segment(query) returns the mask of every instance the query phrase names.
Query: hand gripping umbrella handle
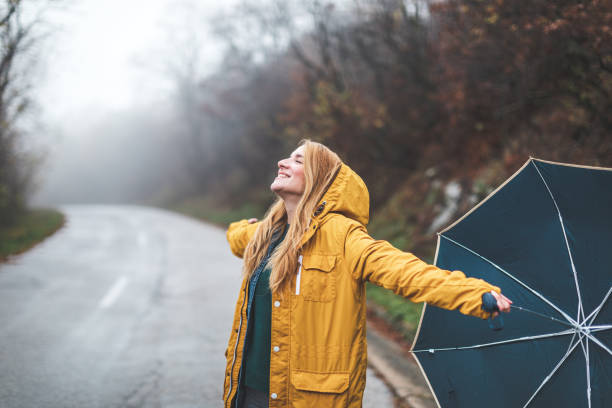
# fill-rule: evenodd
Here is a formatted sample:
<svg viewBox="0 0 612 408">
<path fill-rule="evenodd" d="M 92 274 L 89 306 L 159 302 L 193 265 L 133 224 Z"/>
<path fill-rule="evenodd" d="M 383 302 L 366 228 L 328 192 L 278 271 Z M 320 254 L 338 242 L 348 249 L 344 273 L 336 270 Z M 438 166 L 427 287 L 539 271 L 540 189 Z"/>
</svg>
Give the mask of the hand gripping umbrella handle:
<svg viewBox="0 0 612 408">
<path fill-rule="evenodd" d="M 482 295 L 482 309 L 492 314 L 489 318 L 489 327 L 493 330 L 498 331 L 503 329 L 503 319 L 497 305 L 497 301 L 492 294 L 488 292 Z M 492 315 L 493 312 L 498 312 L 498 316 L 494 318 Z"/>
</svg>

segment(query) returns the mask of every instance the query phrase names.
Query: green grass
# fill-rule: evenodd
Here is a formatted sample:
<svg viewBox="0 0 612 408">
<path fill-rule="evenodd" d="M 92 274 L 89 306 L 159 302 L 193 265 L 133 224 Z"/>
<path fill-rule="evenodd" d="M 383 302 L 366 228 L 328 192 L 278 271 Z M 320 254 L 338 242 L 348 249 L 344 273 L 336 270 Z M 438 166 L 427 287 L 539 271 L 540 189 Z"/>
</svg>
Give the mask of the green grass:
<svg viewBox="0 0 612 408">
<path fill-rule="evenodd" d="M 217 204 L 212 199 L 205 197 L 196 197 L 170 206 L 169 209 L 209 222 L 225 227 L 230 223 L 236 221 L 246 218 L 262 218 L 266 209 L 259 205 L 248 202 L 240 206 L 234 208 Z"/>
<path fill-rule="evenodd" d="M 409 342 L 414 338 L 420 317 L 423 305 L 422 303 L 414 303 L 396 294 L 389 290 L 367 283 L 366 292 L 368 301 L 374 303 L 384 310 L 382 317 L 406 338 Z"/>
<path fill-rule="evenodd" d="M 4 227 L 0 227 L 0 259 L 5 259 L 10 255 L 17 254 L 25 251 L 56 231 L 63 225 L 65 219 L 64 214 L 52 209 L 34 209 L 26 211 L 15 220 L 12 225 Z"/>
</svg>

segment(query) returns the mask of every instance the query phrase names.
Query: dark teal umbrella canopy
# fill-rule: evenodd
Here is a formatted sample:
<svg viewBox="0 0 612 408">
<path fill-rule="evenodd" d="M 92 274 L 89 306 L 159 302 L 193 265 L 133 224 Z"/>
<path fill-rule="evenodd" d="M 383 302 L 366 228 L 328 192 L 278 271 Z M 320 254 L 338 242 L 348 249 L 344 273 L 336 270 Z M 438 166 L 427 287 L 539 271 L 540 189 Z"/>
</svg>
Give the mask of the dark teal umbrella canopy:
<svg viewBox="0 0 612 408">
<path fill-rule="evenodd" d="M 504 329 L 496 332 L 481 320 L 433 307 L 425 307 L 413 351 L 441 407 L 493 407 L 500 408 L 535 407 L 612 408 L 612 308 L 610 299 L 612 291 L 612 169 L 577 166 L 530 159 L 518 172 L 461 219 L 439 234 L 436 265 L 444 269 L 464 271 L 467 275 L 484 279 L 501 288 L 503 293 L 514 302 L 512 312 L 504 317 Z"/>
</svg>

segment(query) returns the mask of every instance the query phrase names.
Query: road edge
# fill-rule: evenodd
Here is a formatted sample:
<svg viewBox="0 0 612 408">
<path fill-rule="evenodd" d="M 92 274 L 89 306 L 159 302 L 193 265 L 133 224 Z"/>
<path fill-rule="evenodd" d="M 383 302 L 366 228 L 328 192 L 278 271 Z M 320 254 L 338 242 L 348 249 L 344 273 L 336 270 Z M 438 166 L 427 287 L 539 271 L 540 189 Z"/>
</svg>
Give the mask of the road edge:
<svg viewBox="0 0 612 408">
<path fill-rule="evenodd" d="M 368 363 L 383 379 L 388 385 L 399 400 L 410 408 L 437 408 L 437 405 L 424 377 L 416 363 L 410 358 L 405 355 L 400 345 L 388 339 L 376 330 L 373 324 L 368 324 L 367 330 L 368 354 Z"/>
</svg>

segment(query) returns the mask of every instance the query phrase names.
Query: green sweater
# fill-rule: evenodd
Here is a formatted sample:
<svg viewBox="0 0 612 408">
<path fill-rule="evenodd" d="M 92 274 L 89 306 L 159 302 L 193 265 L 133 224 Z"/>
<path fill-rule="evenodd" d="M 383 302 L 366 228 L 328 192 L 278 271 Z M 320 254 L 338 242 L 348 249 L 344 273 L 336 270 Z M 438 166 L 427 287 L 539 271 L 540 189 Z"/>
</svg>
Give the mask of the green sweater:
<svg viewBox="0 0 612 408">
<path fill-rule="evenodd" d="M 269 375 L 271 343 L 271 292 L 269 286 L 269 281 L 271 270 L 266 264 L 257 281 L 253 296 L 249 319 L 247 330 L 246 346 L 246 355 L 244 361 L 244 384 L 250 387 L 269 394 Z M 276 241 L 271 244 L 270 253 L 272 253 L 275 247 L 284 239 L 288 225 L 281 237 Z"/>
<path fill-rule="evenodd" d="M 254 295 L 251 313 L 251 326 L 247 335 L 247 349 L 245 363 L 245 384 L 250 387 L 261 391 L 267 393 L 269 392 L 269 377 L 270 355 L 271 333 L 271 296 L 269 285 L 270 269 L 266 268 L 261 274 L 258 280 Z"/>
</svg>

